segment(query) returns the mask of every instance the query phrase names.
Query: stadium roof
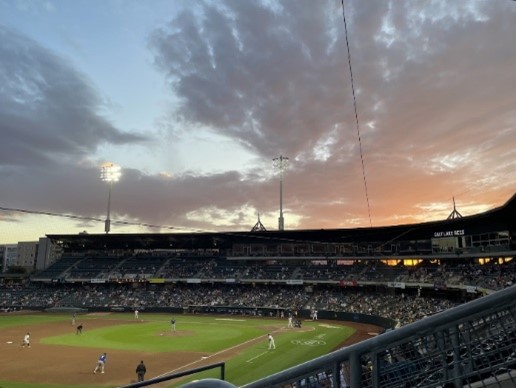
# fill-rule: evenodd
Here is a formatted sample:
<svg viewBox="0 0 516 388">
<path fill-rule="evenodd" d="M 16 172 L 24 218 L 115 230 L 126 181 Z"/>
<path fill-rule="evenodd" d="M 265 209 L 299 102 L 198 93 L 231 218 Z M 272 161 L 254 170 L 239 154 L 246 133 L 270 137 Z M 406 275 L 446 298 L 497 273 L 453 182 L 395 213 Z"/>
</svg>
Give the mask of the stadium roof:
<svg viewBox="0 0 516 388">
<path fill-rule="evenodd" d="M 358 243 L 371 241 L 389 244 L 397 241 L 418 240 L 428 239 L 443 233 L 460 230 L 467 234 L 477 234 L 498 231 L 508 231 L 514 233 L 516 229 L 516 193 L 504 205 L 486 212 L 464 217 L 416 224 L 391 226 L 345 229 L 320 229 L 298 230 L 235 232 L 174 233 L 126 234 L 80 234 L 66 235 L 50 234 L 46 236 L 69 250 L 108 249 L 192 249 L 229 248 L 238 243 L 246 244 L 257 243 L 276 244 L 283 243 Z"/>
</svg>

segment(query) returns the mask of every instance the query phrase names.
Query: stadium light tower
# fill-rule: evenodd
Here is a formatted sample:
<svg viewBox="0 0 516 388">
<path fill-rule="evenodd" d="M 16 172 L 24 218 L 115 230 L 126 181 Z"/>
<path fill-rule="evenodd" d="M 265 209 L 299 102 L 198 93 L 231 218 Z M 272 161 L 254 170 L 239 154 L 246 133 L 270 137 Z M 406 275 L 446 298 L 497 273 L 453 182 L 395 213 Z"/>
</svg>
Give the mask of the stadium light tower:
<svg viewBox="0 0 516 388">
<path fill-rule="evenodd" d="M 288 163 L 288 158 L 281 155 L 279 157 L 273 158 L 273 164 L 275 168 L 278 172 L 280 177 L 280 215 L 278 221 L 278 229 L 283 232 L 284 228 L 283 207 L 283 174 L 287 167 Z"/>
<path fill-rule="evenodd" d="M 104 163 L 101 167 L 101 177 L 102 181 L 107 182 L 109 187 L 108 201 L 107 210 L 107 217 L 105 221 L 105 230 L 106 234 L 109 233 L 111 220 L 110 219 L 110 213 L 111 197 L 112 185 L 120 179 L 121 175 L 121 167 L 112 163 L 108 162 L 109 163 Z"/>
</svg>

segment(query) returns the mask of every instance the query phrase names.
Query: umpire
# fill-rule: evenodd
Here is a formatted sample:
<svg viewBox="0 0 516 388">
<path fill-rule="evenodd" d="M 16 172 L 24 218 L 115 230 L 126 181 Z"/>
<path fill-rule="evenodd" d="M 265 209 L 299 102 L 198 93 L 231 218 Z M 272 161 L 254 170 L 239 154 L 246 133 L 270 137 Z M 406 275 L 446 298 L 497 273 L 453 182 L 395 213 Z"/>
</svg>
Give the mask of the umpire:
<svg viewBox="0 0 516 388">
<path fill-rule="evenodd" d="M 138 376 L 138 382 L 140 382 L 144 381 L 144 376 L 146 372 L 146 367 L 144 364 L 143 359 L 138 365 L 136 368 L 137 378 Z"/>
</svg>

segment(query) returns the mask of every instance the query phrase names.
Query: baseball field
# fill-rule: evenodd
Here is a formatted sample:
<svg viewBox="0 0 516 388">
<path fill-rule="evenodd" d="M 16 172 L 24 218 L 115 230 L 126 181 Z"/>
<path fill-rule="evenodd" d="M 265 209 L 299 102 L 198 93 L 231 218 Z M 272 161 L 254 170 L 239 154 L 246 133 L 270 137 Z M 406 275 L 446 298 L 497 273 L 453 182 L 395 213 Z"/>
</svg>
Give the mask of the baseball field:
<svg viewBox="0 0 516 388">
<path fill-rule="evenodd" d="M 147 367 L 146 379 L 192 369 L 219 362 L 225 362 L 225 379 L 235 385 L 239 386 L 314 358 L 346 345 L 370 337 L 379 331 L 375 326 L 345 322 L 304 320 L 301 328 L 287 328 L 287 319 L 238 316 L 170 315 L 140 313 L 138 320 L 130 313 L 81 313 L 73 326 L 71 314 L 26 312 L 17 314 L 9 313 L 0 315 L 0 388 L 118 387 L 136 382 L 135 368 L 142 359 Z M 192 380 L 210 377 L 220 378 L 220 368 L 154 385 L 156 387 L 176 387 Z M 93 372 L 98 358 L 104 352 L 108 354 L 104 374 Z M 268 350 L 267 333 L 272 333 L 275 340 L 276 350 Z M 25 333 L 30 333 L 30 348 L 21 346 Z M 82 333 L 77 333 L 76 327 L 82 323 Z M 171 318 L 176 318 L 176 330 L 171 323 Z"/>
</svg>

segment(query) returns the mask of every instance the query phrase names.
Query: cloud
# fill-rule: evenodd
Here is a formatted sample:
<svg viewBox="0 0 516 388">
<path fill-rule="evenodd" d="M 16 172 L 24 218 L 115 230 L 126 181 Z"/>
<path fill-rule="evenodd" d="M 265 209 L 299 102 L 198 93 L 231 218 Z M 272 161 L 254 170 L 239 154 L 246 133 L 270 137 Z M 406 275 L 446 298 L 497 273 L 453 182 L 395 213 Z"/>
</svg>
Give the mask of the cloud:
<svg viewBox="0 0 516 388">
<path fill-rule="evenodd" d="M 514 187 L 516 166 L 514 93 L 512 85 L 516 84 L 516 73 L 510 69 L 516 61 L 516 49 L 509 39 L 514 32 L 514 7 L 492 3 L 431 1 L 423 3 L 391 1 L 345 3 L 363 157 L 373 217 L 382 221 L 397 207 L 405 207 L 410 196 L 422 202 L 438 197 L 447 200 L 455 193 L 471 191 L 477 196 L 486 190 L 494 190 L 493 181 Z M 363 222 L 367 217 L 357 131 L 354 113 L 342 12 L 340 2 L 300 3 L 296 1 L 282 1 L 278 3 L 225 1 L 215 3 L 205 2 L 200 9 L 186 10 L 154 33 L 150 41 L 156 65 L 168 79 L 171 89 L 183 102 L 177 114 L 195 123 L 210 127 L 243 143 L 267 159 L 280 153 L 290 156 L 292 162 L 288 177 L 289 200 L 294 212 L 304 214 L 305 225 L 335 223 L 335 209 L 339 208 L 343 216 L 362 214 Z M 486 170 L 493 176 L 485 181 Z"/>
<path fill-rule="evenodd" d="M 344 2 L 351 57 L 348 53 L 341 1 L 286 0 L 282 1 L 198 1 L 152 31 L 147 41 L 157 68 L 167 85 L 172 103 L 165 108 L 173 113 L 159 119 L 165 141 L 151 150 L 153 158 L 191 165 L 190 159 L 212 146 L 215 151 L 203 163 L 225 159 L 225 168 L 202 174 L 186 167 L 182 173 L 152 175 L 125 167 L 121 181 L 113 188 L 113 218 L 210 230 L 247 230 L 255 224 L 258 211 L 268 230 L 277 227 L 279 177 L 273 175 L 272 157 L 289 156 L 290 164 L 284 176 L 283 203 L 287 228 L 328 228 L 393 224 L 445 218 L 452 209 L 452 195 L 457 198 L 458 209 L 487 209 L 508 199 L 516 184 L 516 114 L 514 103 L 516 48 L 511 39 L 516 35 L 516 9 L 511 2 L 387 1 Z M 102 144 L 124 145 L 141 144 L 148 140 L 143 134 L 123 132 L 101 115 L 106 106 L 95 86 L 65 60 L 19 33 L 1 28 L 0 51 L 0 131 L 6 142 L 0 157 L 0 195 L 8 205 L 103 216 L 108 188 L 99 180 L 97 162 L 89 157 Z M 227 144 L 243 145 L 252 155 L 250 165 L 239 166 Z M 10 169 L 14 166 L 26 166 L 24 180 Z M 348 60 L 352 65 L 357 114 L 354 105 Z M 178 143 L 190 145 L 186 150 L 175 150 Z M 167 165 L 157 171 L 171 171 Z"/>
<path fill-rule="evenodd" d="M 147 138 L 140 134 L 122 132 L 102 116 L 103 102 L 95 88 L 84 75 L 73 68 L 67 61 L 41 46 L 36 42 L 14 31 L 0 26 L 0 115 L 0 133 L 2 137 L 3 151 L 0 155 L 0 166 L 28 166 L 49 167 L 61 163 L 75 162 L 94 152 L 99 145 L 107 143 L 120 145 L 145 142 Z"/>
<path fill-rule="evenodd" d="M 259 2 L 227 2 L 222 4 L 205 4 L 200 15 L 191 10 L 186 10 L 166 26 L 155 31 L 150 42 L 156 54 L 156 63 L 170 81 L 173 91 L 183 100 L 179 114 L 194 122 L 211 127 L 243 143 L 256 152 L 267 157 L 281 149 L 289 151 L 291 155 L 303 152 L 333 132 L 335 124 L 342 122 L 347 116 L 341 105 L 350 99 L 344 71 L 340 62 L 344 59 L 342 50 L 331 46 L 333 37 L 331 29 L 335 20 L 329 16 L 338 9 L 327 3 L 320 7 L 297 7 L 295 2 L 287 2 L 279 9 L 270 8 Z M 295 18 L 290 14 L 295 8 Z"/>
</svg>

